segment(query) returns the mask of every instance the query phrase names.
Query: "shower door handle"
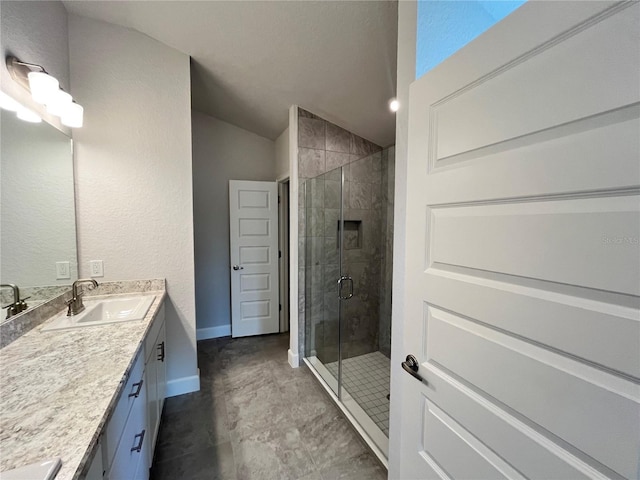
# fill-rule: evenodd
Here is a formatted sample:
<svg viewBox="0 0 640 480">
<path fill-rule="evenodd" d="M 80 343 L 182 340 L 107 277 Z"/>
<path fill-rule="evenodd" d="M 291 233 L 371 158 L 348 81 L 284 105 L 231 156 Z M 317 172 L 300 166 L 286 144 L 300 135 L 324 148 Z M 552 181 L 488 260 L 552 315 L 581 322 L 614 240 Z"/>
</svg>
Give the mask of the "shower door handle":
<svg viewBox="0 0 640 480">
<path fill-rule="evenodd" d="M 353 297 L 353 281 L 351 277 L 349 276 L 341 276 L 339 280 L 338 281 L 338 297 L 341 299 L 345 300 L 349 299 Z M 342 288 L 343 284 L 345 281 L 349 282 L 350 288 L 350 290 L 347 296 L 343 296 L 342 293 Z"/>
</svg>

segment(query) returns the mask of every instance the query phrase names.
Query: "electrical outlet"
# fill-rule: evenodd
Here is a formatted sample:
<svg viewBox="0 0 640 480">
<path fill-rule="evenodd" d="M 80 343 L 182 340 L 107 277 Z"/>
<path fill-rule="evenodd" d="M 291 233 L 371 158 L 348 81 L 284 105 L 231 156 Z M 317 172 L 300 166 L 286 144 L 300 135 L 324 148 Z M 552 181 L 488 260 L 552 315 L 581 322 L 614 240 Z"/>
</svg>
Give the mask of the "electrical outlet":
<svg viewBox="0 0 640 480">
<path fill-rule="evenodd" d="M 70 263 L 67 261 L 63 261 L 59 262 L 56 262 L 56 279 L 70 279 Z"/>
<path fill-rule="evenodd" d="M 103 269 L 103 261 L 101 260 L 93 260 L 89 262 L 90 264 L 90 276 L 93 277 L 102 277 L 104 276 Z"/>
</svg>

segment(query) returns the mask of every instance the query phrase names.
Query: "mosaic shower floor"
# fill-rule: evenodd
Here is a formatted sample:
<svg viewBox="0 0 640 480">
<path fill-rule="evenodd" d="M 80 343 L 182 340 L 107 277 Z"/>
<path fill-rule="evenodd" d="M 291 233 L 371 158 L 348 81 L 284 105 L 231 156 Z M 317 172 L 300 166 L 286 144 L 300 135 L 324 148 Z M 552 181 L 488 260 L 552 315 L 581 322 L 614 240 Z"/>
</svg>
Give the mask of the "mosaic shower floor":
<svg viewBox="0 0 640 480">
<path fill-rule="evenodd" d="M 370 353 L 343 360 L 342 365 L 343 386 L 388 438 L 389 432 L 389 401 L 387 397 L 390 391 L 390 360 L 380 351 Z M 338 361 L 324 365 L 337 379 L 338 373 Z"/>
</svg>

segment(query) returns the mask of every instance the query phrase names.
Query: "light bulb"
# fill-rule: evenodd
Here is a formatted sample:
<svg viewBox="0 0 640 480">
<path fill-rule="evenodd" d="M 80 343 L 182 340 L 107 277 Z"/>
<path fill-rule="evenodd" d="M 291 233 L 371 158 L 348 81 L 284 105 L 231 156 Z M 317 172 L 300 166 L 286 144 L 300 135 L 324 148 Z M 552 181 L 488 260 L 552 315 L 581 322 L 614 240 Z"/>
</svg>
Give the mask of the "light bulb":
<svg viewBox="0 0 640 480">
<path fill-rule="evenodd" d="M 53 97 L 59 89 L 59 83 L 57 79 L 43 72 L 29 72 L 28 77 L 30 90 L 34 101 L 41 104 L 47 104 Z"/>
<path fill-rule="evenodd" d="M 9 111 L 16 112 L 22 107 L 18 102 L 8 95 L 1 91 L 0 92 L 0 108 L 4 109 Z"/>
<path fill-rule="evenodd" d="M 51 99 L 47 104 L 47 112 L 53 115 L 61 116 L 65 113 L 67 109 L 72 103 L 72 96 L 66 92 L 59 90 L 57 92 Z"/>
<path fill-rule="evenodd" d="M 39 123 L 42 121 L 41 117 L 34 112 L 24 107 L 20 106 L 20 107 L 17 111 L 17 117 L 22 120 L 32 123 Z"/>
<path fill-rule="evenodd" d="M 65 112 L 62 114 L 61 119 L 62 124 L 72 128 L 78 128 L 82 127 L 83 123 L 83 107 L 76 103 L 72 103 L 67 106 Z"/>
<path fill-rule="evenodd" d="M 396 112 L 399 110 L 400 104 L 398 100 L 394 98 L 389 101 L 389 107 L 392 112 Z"/>
</svg>

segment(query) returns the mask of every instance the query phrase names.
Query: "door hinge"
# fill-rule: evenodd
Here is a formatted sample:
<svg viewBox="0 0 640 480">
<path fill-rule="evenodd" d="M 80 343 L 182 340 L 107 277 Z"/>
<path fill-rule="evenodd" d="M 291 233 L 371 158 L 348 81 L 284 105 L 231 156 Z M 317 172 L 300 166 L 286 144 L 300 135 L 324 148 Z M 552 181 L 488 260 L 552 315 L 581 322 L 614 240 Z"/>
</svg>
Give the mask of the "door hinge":
<svg viewBox="0 0 640 480">
<path fill-rule="evenodd" d="M 282 256 L 282 252 L 279 250 L 278 254 L 279 252 L 279 258 L 283 257 Z"/>
<path fill-rule="evenodd" d="M 282 203 L 281 202 L 281 196 L 278 196 L 278 204 Z"/>
<path fill-rule="evenodd" d="M 282 311 L 282 306 L 283 305 L 279 304 L 279 311 Z"/>
</svg>

